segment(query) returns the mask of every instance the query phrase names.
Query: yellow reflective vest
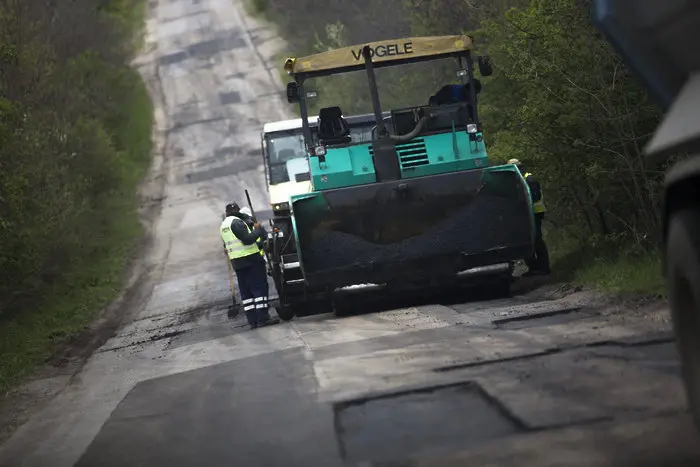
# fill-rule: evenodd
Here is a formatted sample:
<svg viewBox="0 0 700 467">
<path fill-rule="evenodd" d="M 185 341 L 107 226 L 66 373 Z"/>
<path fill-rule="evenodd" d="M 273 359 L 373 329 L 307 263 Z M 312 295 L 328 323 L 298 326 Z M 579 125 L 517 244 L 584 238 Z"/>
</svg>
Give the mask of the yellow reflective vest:
<svg viewBox="0 0 700 467">
<path fill-rule="evenodd" d="M 255 242 L 250 245 L 246 245 L 239 239 L 235 235 L 231 229 L 231 226 L 234 221 L 241 220 L 236 217 L 230 216 L 224 219 L 220 227 L 221 236 L 225 246 L 228 257 L 231 260 L 248 256 L 254 254 L 259 253 L 262 255 L 263 253 Z M 252 229 L 244 222 L 249 233 Z"/>
<path fill-rule="evenodd" d="M 540 187 L 540 192 L 541 196 L 539 201 L 533 203 L 533 212 L 537 214 L 538 213 L 545 213 L 546 211 L 546 207 L 544 201 L 544 196 L 543 191 Z M 524 176 L 525 179 L 532 175 L 532 174 L 528 172 Z"/>
</svg>

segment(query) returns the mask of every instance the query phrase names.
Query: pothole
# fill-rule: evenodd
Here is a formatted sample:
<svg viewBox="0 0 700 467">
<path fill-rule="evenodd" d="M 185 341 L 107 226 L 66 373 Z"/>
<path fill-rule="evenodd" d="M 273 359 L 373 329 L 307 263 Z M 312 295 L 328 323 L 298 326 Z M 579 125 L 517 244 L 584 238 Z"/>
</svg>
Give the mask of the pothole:
<svg viewBox="0 0 700 467">
<path fill-rule="evenodd" d="M 335 406 L 335 424 L 344 458 L 349 462 L 388 462 L 402 460 L 414 455 L 425 455 L 481 443 L 488 440 L 524 431 L 525 427 L 518 419 L 508 413 L 507 409 L 475 383 L 468 382 L 445 386 L 414 390 L 377 398 L 346 402 Z"/>
</svg>

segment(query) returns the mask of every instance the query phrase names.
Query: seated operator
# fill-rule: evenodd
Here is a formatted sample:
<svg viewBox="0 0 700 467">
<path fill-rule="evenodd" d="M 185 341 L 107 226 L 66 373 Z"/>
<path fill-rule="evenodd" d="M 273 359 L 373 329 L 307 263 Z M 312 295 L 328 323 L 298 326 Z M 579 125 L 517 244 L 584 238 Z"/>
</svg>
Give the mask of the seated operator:
<svg viewBox="0 0 700 467">
<path fill-rule="evenodd" d="M 455 104 L 461 102 L 470 102 L 469 91 L 469 85 L 468 84 L 460 84 L 456 85 L 452 84 L 443 86 L 436 94 L 430 97 L 429 102 L 429 106 L 437 106 L 449 104 Z M 475 78 L 474 82 L 475 88 L 475 94 L 478 94 L 481 90 L 481 84 L 479 80 Z"/>
</svg>

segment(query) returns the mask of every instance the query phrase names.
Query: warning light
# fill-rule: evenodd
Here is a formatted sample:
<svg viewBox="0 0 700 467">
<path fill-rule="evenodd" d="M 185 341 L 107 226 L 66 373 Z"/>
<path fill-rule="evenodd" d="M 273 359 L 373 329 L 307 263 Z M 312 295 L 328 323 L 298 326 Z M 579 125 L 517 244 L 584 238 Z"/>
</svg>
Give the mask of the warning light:
<svg viewBox="0 0 700 467">
<path fill-rule="evenodd" d="M 294 58 L 287 58 L 285 61 L 284 65 L 284 69 L 287 74 L 292 74 L 294 67 L 294 66 L 296 59 Z"/>
</svg>

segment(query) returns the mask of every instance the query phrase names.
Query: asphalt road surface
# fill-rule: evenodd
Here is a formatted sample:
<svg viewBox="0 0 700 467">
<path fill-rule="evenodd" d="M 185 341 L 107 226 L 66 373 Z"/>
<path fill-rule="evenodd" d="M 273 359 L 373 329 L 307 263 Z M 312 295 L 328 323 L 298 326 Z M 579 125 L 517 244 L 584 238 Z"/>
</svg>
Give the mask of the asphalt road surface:
<svg viewBox="0 0 700 467">
<path fill-rule="evenodd" d="M 160 206 L 151 232 L 153 240 L 125 312 L 127 321 L 89 360 L 64 390 L 17 431 L 0 450 L 0 466 L 64 467 L 155 466 L 253 466 L 420 465 L 519 466 L 700 465 L 700 444 L 688 418 L 666 311 L 660 306 L 633 307 L 612 303 L 590 293 L 537 290 L 497 301 L 467 294 L 458 299 L 445 295 L 388 306 L 348 316 L 316 315 L 253 331 L 246 330 L 242 316 L 230 322 L 225 315 L 231 294 L 217 230 L 226 200 L 243 200 L 243 190 L 248 188 L 256 206 L 265 206 L 266 197 L 259 148 L 262 123 L 290 116 L 272 60 L 280 47 L 271 31 L 245 16 L 239 0 L 161 0 L 152 2 L 147 53 L 139 63 L 156 96 L 162 149 L 149 180 L 152 206 Z"/>
</svg>

